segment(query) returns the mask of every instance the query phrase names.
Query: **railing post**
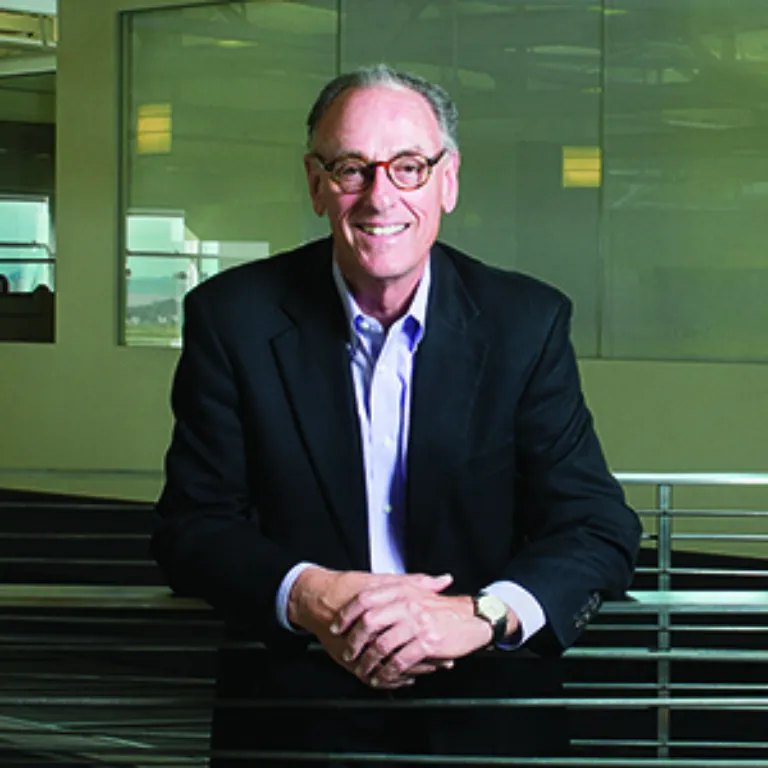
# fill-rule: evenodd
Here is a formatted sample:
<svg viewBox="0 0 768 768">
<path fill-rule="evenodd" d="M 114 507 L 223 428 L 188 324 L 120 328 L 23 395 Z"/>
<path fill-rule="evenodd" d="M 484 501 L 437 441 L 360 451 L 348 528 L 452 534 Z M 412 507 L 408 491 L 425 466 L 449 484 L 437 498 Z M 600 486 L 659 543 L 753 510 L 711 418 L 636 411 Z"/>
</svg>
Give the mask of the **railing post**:
<svg viewBox="0 0 768 768">
<path fill-rule="evenodd" d="M 658 576 L 658 591 L 668 591 L 671 586 L 672 529 L 672 484 L 659 484 L 657 488 L 657 505 L 659 510 L 657 554 Z M 662 759 L 669 758 L 670 724 L 671 713 L 669 706 L 659 706 L 657 713 L 657 756 Z M 660 606 L 657 618 L 658 624 L 657 647 L 660 652 L 668 652 L 671 647 L 671 623 L 669 610 Z M 660 699 L 670 696 L 670 678 L 671 674 L 670 661 L 660 655 L 657 662 L 657 689 Z"/>
</svg>

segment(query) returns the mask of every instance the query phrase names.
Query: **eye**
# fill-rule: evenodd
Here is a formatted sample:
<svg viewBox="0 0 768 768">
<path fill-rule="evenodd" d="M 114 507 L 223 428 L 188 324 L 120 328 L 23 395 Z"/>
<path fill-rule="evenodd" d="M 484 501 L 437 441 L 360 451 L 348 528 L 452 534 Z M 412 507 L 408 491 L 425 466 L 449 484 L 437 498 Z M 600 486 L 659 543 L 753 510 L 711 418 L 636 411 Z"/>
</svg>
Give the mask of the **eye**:
<svg viewBox="0 0 768 768">
<path fill-rule="evenodd" d="M 344 161 L 339 163 L 334 170 L 334 175 L 340 178 L 354 179 L 363 174 L 364 165 L 362 163 L 350 161 Z"/>
<path fill-rule="evenodd" d="M 419 175 L 425 169 L 426 165 L 421 158 L 406 156 L 405 157 L 399 158 L 394 165 L 395 170 L 400 174 L 413 175 Z"/>
</svg>

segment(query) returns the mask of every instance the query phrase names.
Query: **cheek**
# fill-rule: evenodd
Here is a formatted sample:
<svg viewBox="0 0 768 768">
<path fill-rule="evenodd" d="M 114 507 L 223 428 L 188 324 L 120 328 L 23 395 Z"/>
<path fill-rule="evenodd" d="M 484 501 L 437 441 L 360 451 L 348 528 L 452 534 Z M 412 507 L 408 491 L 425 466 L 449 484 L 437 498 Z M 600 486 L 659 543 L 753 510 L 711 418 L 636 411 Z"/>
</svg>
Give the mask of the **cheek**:
<svg viewBox="0 0 768 768">
<path fill-rule="evenodd" d="M 413 201 L 409 207 L 412 213 L 419 223 L 419 228 L 423 234 L 429 234 L 439 227 L 439 224 L 442 213 L 440 202 L 437 198 L 432 196 L 418 201 Z"/>
<path fill-rule="evenodd" d="M 348 225 L 348 221 L 354 210 L 357 201 L 340 198 L 336 198 L 329 207 L 329 213 L 332 219 L 341 224 Z"/>
</svg>

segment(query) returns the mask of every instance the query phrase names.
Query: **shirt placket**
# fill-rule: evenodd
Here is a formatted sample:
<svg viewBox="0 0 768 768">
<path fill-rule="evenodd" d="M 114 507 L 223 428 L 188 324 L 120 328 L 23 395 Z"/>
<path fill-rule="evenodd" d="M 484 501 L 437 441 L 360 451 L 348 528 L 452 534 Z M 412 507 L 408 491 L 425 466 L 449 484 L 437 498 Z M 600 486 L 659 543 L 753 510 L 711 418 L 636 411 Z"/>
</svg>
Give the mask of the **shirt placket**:
<svg viewBox="0 0 768 768">
<path fill-rule="evenodd" d="M 404 567 L 398 533 L 392 515 L 391 495 L 395 473 L 398 465 L 402 419 L 401 411 L 403 384 L 398 367 L 398 344 L 397 331 L 393 327 L 374 366 L 371 382 L 370 399 L 370 420 L 369 481 L 371 490 L 369 524 L 372 528 L 372 565 L 374 572 L 403 573 Z"/>
</svg>

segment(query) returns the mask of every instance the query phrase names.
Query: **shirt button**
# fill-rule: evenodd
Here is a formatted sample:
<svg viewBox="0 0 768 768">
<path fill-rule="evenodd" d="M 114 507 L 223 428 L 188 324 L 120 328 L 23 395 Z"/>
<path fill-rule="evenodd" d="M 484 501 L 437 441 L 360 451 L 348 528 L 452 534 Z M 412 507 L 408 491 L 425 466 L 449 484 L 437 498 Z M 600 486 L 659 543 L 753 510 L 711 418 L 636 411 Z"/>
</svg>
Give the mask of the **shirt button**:
<svg viewBox="0 0 768 768">
<path fill-rule="evenodd" d="M 386 515 L 387 514 L 391 513 L 392 510 L 391 505 L 387 504 L 383 506 L 383 510 Z"/>
<path fill-rule="evenodd" d="M 383 442 L 386 447 L 391 447 L 395 444 L 394 443 L 393 439 L 389 437 L 386 437 Z"/>
</svg>

